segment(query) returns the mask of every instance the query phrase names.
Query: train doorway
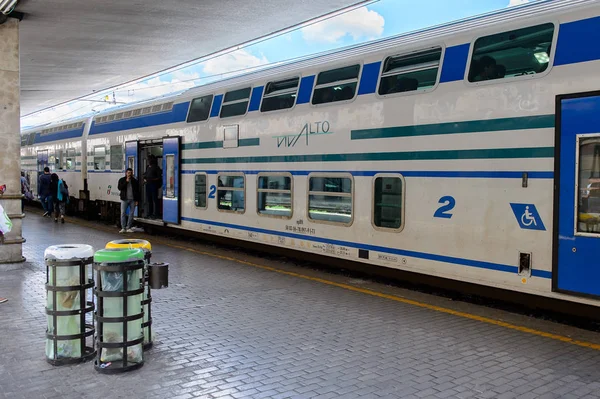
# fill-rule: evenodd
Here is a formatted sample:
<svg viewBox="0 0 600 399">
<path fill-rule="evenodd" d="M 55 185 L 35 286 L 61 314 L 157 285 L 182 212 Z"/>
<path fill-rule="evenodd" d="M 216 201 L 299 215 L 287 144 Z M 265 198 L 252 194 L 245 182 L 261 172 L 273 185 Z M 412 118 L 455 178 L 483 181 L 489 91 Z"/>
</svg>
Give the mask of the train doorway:
<svg viewBox="0 0 600 399">
<path fill-rule="evenodd" d="M 133 169 L 134 175 L 139 182 L 141 191 L 140 202 L 134 215 L 141 222 L 153 224 L 163 223 L 180 224 L 180 218 L 180 136 L 141 141 L 133 141 L 125 143 L 126 151 L 127 167 Z"/>
<path fill-rule="evenodd" d="M 597 261 L 600 257 L 600 92 L 560 96 L 557 100 L 557 108 L 555 172 L 555 213 L 553 286 L 554 290 L 568 294 L 591 297 L 600 297 L 600 269 Z"/>
</svg>

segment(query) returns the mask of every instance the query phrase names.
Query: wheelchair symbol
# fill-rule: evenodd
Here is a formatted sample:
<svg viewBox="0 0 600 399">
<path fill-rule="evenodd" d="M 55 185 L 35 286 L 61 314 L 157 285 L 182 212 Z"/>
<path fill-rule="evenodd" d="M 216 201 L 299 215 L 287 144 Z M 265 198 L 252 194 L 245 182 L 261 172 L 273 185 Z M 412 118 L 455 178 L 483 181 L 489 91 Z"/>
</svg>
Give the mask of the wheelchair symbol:
<svg viewBox="0 0 600 399">
<path fill-rule="evenodd" d="M 542 218 L 539 213 L 534 204 L 510 203 L 513 213 L 520 227 L 520 228 L 530 230 L 539 230 L 543 231 L 546 230 Z"/>
<path fill-rule="evenodd" d="M 536 220 L 534 216 L 529 212 L 529 206 L 525 206 L 525 211 L 521 217 L 521 221 L 523 225 L 528 227 L 532 225 L 537 226 Z"/>
</svg>

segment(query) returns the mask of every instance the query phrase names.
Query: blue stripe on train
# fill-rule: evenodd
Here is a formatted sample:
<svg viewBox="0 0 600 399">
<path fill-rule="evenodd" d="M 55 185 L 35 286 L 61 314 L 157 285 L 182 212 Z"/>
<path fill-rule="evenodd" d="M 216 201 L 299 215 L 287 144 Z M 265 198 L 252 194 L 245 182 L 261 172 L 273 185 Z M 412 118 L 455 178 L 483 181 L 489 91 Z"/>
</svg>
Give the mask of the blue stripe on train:
<svg viewBox="0 0 600 399">
<path fill-rule="evenodd" d="M 441 255 L 379 246 L 331 239 L 307 235 L 251 227 L 199 219 L 186 217 L 182 217 L 183 221 L 206 224 L 266 234 L 282 236 L 290 238 L 324 243 L 336 245 L 403 256 L 447 263 L 465 266 L 511 273 L 518 274 L 518 266 L 499 264 L 495 263 Z M 532 276 L 544 278 L 551 278 L 552 273 L 548 271 L 533 269 Z"/>
<path fill-rule="evenodd" d="M 175 104 L 170 112 L 166 112 L 150 115 L 116 121 L 107 123 L 98 124 L 93 123 L 89 135 L 101 134 L 116 131 L 121 131 L 160 125 L 181 122 L 185 122 L 189 106 L 189 102 Z"/>
<path fill-rule="evenodd" d="M 54 133 L 41 135 L 41 133 L 35 133 L 34 144 L 60 140 L 82 137 L 85 125 L 79 129 L 75 129 L 57 132 Z"/>
</svg>

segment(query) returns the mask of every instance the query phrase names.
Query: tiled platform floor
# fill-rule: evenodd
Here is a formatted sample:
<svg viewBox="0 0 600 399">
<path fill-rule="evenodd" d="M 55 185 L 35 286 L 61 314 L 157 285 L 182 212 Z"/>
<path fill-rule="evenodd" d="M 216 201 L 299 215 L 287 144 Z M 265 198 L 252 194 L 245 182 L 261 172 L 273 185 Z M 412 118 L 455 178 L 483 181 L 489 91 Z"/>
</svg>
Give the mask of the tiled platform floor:
<svg viewBox="0 0 600 399">
<path fill-rule="evenodd" d="M 153 291 L 153 317 L 157 336 L 154 348 L 146 352 L 145 365 L 138 371 L 117 375 L 97 374 L 91 362 L 75 366 L 54 367 L 46 363 L 44 355 L 45 305 L 43 251 L 49 245 L 63 243 L 89 243 L 97 249 L 120 236 L 101 225 L 97 230 L 78 224 L 58 225 L 31 212 L 25 220 L 25 255 L 28 260 L 23 269 L 0 272 L 0 296 L 9 297 L 9 302 L 0 305 L 0 398 L 314 398 L 600 398 L 600 351 L 469 319 L 438 312 L 313 281 L 172 247 L 164 244 L 192 246 L 200 250 L 212 251 L 212 247 L 138 235 L 153 242 L 153 260 L 170 262 L 169 288 Z M 534 320 L 472 305 L 449 301 L 378 284 L 304 269 L 286 263 L 266 262 L 272 267 L 410 297 L 425 301 L 445 301 L 444 306 L 512 321 L 538 329 L 555 330 L 578 339 L 600 342 L 598 334 Z"/>
</svg>

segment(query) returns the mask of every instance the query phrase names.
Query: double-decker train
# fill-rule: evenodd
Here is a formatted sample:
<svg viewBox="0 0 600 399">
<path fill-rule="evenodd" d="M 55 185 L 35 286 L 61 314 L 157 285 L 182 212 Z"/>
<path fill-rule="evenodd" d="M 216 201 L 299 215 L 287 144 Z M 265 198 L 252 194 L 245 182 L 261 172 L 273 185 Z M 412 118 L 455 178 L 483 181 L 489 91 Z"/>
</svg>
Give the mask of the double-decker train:
<svg viewBox="0 0 600 399">
<path fill-rule="evenodd" d="M 141 181 L 150 155 L 156 156 L 162 169 L 160 218 L 149 218 L 145 195 L 137 211 L 137 221 L 343 259 L 379 267 L 390 268 L 598 307 L 600 295 L 600 4 L 594 0 L 555 0 L 543 1 L 343 49 L 188 90 L 170 97 L 129 105 L 84 118 L 22 132 L 22 168 L 30 177 L 34 191 L 38 172 L 47 166 L 66 179 L 75 198 L 119 209 L 117 182 L 129 166 Z"/>
</svg>

